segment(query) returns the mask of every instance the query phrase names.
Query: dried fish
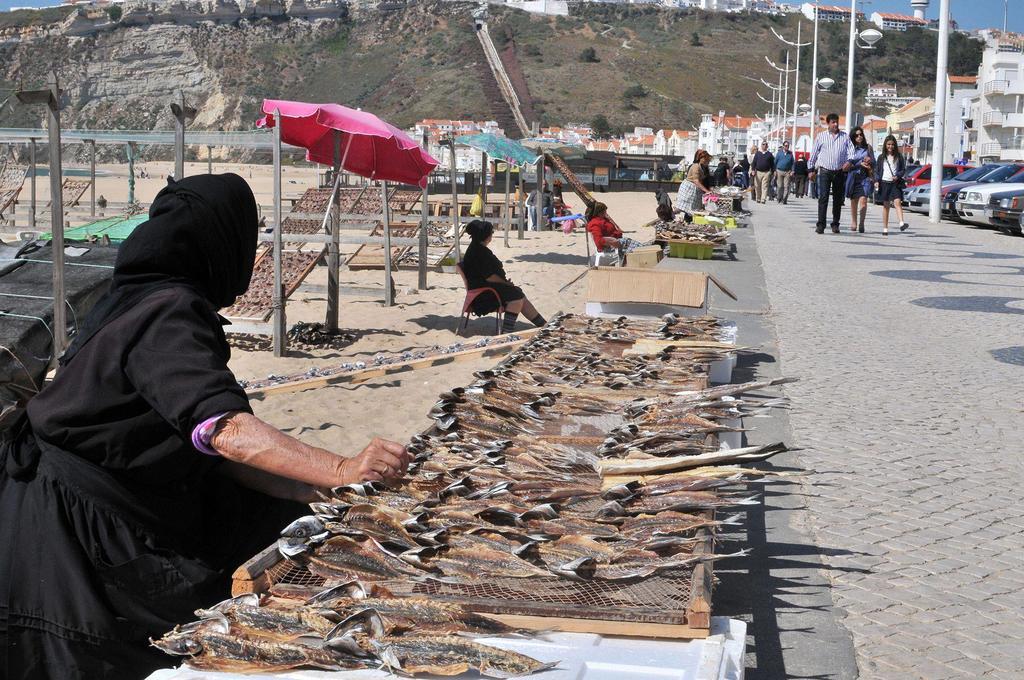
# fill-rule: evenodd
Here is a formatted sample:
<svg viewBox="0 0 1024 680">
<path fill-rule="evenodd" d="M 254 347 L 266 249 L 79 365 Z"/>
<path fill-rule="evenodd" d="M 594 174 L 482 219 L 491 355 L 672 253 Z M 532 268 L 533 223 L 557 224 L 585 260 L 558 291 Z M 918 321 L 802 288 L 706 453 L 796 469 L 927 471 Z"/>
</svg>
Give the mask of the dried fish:
<svg viewBox="0 0 1024 680">
<path fill-rule="evenodd" d="M 235 626 L 245 632 L 277 640 L 290 641 L 310 635 L 326 635 L 336 624 L 319 613 L 311 610 L 297 609 L 278 609 L 260 606 L 258 595 L 246 594 L 222 602 L 209 609 L 201 609 L 194 612 L 201 618 L 209 618 L 222 614 Z"/>
<path fill-rule="evenodd" d="M 401 576 L 422 576 L 423 572 L 397 556 L 372 538 L 359 540 L 343 536 L 335 536 L 328 540 L 322 548 L 313 553 L 302 556 L 311 572 L 326 578 L 349 580 L 354 579 L 379 580 Z"/>
<path fill-rule="evenodd" d="M 281 671 L 302 667 L 336 670 L 352 669 L 365 667 L 365 662 L 345 654 L 311 645 L 246 638 L 232 633 L 230 625 L 226 618 L 221 617 L 201 621 L 177 628 L 150 644 L 169 654 L 186 657 L 186 664 L 196 669 L 222 672 Z"/>
<path fill-rule="evenodd" d="M 424 598 L 410 597 L 374 597 L 366 595 L 352 597 L 356 594 L 348 583 L 329 589 L 312 598 L 309 603 L 315 607 L 329 609 L 344 617 L 348 617 L 367 609 L 372 609 L 380 614 L 388 634 L 405 631 L 442 634 L 469 633 L 487 635 L 505 635 L 521 632 L 497 620 L 471 612 L 459 605 L 441 602 Z"/>
<path fill-rule="evenodd" d="M 481 676 L 495 678 L 509 678 L 528 675 L 556 667 L 558 662 L 542 662 L 519 653 L 473 642 L 464 638 L 452 636 L 433 636 L 415 635 L 370 640 L 369 644 L 387 668 L 409 674 L 426 673 L 445 676 L 459 675 L 470 670 L 476 670 Z"/>
</svg>

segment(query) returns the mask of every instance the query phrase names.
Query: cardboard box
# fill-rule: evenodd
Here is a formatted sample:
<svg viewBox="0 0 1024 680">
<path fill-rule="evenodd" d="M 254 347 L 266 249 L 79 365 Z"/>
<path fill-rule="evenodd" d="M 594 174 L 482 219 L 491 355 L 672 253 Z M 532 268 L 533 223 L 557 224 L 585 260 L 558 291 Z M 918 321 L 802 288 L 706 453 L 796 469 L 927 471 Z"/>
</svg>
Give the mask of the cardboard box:
<svg viewBox="0 0 1024 680">
<path fill-rule="evenodd" d="M 708 283 L 712 282 L 734 301 L 737 297 L 715 277 L 705 272 L 664 271 L 629 267 L 631 268 L 597 269 L 588 272 L 588 288 L 586 314 L 593 316 L 659 316 L 671 312 L 683 314 L 705 313 L 708 295 Z"/>
<path fill-rule="evenodd" d="M 648 246 L 635 249 L 627 254 L 626 259 L 626 263 L 628 267 L 637 268 L 653 268 L 663 259 L 664 255 L 663 249 L 658 246 Z"/>
</svg>

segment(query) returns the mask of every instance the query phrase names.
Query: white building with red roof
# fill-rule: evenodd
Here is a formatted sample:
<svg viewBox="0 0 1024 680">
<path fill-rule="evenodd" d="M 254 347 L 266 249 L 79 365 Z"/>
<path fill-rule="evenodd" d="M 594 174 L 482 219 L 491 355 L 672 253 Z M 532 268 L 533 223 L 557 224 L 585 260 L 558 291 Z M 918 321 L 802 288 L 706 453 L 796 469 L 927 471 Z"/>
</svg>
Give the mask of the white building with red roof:
<svg viewBox="0 0 1024 680">
<path fill-rule="evenodd" d="M 914 16 L 893 13 L 879 12 L 875 12 L 870 16 L 870 21 L 876 25 L 880 30 L 905 31 L 911 27 L 928 27 L 928 21 L 922 18 L 918 18 Z"/>
</svg>

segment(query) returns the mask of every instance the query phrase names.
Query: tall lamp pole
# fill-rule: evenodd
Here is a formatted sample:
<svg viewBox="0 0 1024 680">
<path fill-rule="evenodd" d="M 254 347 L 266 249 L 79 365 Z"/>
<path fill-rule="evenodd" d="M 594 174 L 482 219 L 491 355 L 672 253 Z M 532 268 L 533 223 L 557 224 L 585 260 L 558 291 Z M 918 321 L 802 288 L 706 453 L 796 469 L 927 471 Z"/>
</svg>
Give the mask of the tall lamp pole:
<svg viewBox="0 0 1024 680">
<path fill-rule="evenodd" d="M 818 5 L 815 1 L 814 10 L 814 31 L 812 68 L 810 126 L 810 135 L 812 151 L 816 132 L 816 126 L 818 121 L 817 104 L 818 76 L 818 71 L 817 67 L 818 59 Z"/>
<path fill-rule="evenodd" d="M 801 38 L 802 22 L 798 20 L 798 26 L 797 39 L 795 43 L 789 41 L 784 38 L 773 28 L 771 29 L 775 36 L 781 41 L 786 44 L 796 48 L 796 59 L 793 104 L 793 121 L 791 143 L 793 150 L 795 153 L 797 138 L 797 116 L 799 97 L 800 60 L 802 48 L 812 43 L 802 43 Z M 815 17 L 817 14 L 817 7 L 815 4 Z M 815 40 L 815 57 L 816 55 L 816 38 Z M 816 58 L 815 60 L 815 71 L 816 69 Z M 815 25 L 817 29 L 817 21 Z M 814 96 L 812 93 L 812 100 Z"/>
<path fill-rule="evenodd" d="M 846 116 L 846 126 L 848 130 L 852 127 L 853 103 L 853 85 L 855 69 L 855 54 L 857 33 L 856 28 L 856 0 L 851 0 L 850 19 L 850 28 L 847 81 Z"/>
<path fill-rule="evenodd" d="M 944 147 L 945 137 L 945 117 L 947 105 L 948 52 L 949 32 L 949 0 L 941 0 L 935 95 L 934 144 L 930 189 L 929 221 L 933 224 L 939 223 L 941 216 L 941 197 L 942 167 L 945 151 Z"/>
</svg>

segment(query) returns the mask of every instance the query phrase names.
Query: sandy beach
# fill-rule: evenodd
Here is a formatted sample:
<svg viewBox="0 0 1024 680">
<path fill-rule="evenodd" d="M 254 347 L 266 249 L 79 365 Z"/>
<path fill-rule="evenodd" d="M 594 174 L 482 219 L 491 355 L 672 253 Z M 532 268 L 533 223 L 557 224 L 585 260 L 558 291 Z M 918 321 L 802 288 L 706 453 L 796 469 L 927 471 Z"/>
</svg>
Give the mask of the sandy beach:
<svg viewBox="0 0 1024 680">
<path fill-rule="evenodd" d="M 418 291 L 416 271 L 396 271 L 396 304 L 390 308 L 383 305 L 383 271 L 341 271 L 342 285 L 378 288 L 381 294 L 341 297 L 340 327 L 355 338 L 341 349 L 291 350 L 286 357 L 276 358 L 268 351 L 254 351 L 237 345 L 232 352 L 231 367 L 239 379 L 250 380 L 298 373 L 348 362 L 372 360 L 374 356 L 446 346 L 466 341 L 455 334 L 465 290 L 457 274 L 429 271 L 427 290 Z M 475 360 L 413 371 L 356 385 L 338 385 L 253 399 L 255 414 L 301 440 L 348 456 L 358 452 L 373 435 L 403 441 L 429 424 L 425 414 L 441 391 L 472 381 L 472 373 L 492 365 L 500 359 L 483 357 Z M 583 312 L 585 277 L 559 293 L 560 288 L 585 271 L 587 247 L 583 230 L 567 235 L 561 231 L 527 232 L 524 240 L 517 240 L 514 230 L 507 248 L 499 232 L 490 245 L 513 281 L 522 287 L 541 313 L 549 318 L 559 311 Z M 641 241 L 653 237 L 638 228 L 655 217 L 653 193 L 601 193 L 598 198 L 609 205 L 611 215 L 628 235 Z M 287 303 L 287 323 L 324 321 L 326 310 L 326 267 L 317 267 Z M 261 206 L 272 205 L 272 179 L 270 166 L 214 163 L 214 172 L 235 172 L 249 181 Z M 98 165 L 97 193 L 116 203 L 127 199 L 127 168 L 123 165 Z M 171 163 L 142 163 L 150 178 L 136 180 L 136 198 L 150 202 L 173 169 Z M 315 182 L 316 166 L 285 167 L 283 191 L 285 198 L 296 197 Z M 494 334 L 494 318 L 473 318 L 464 335 L 472 341 Z M 187 164 L 186 174 L 206 173 L 206 163 Z M 566 199 L 571 206 L 582 209 L 582 201 L 567 192 Z M 517 329 L 523 330 L 532 327 L 522 318 Z M 358 246 L 342 246 L 343 257 Z"/>
<path fill-rule="evenodd" d="M 403 441 L 429 424 L 426 414 L 440 392 L 473 381 L 472 373 L 495 364 L 499 359 L 482 357 L 476 360 L 413 371 L 356 385 L 338 385 L 252 400 L 255 414 L 303 441 L 347 455 L 357 453 L 373 435 Z M 341 298 L 340 327 L 356 336 L 355 342 L 341 350 L 291 351 L 287 357 L 276 358 L 269 352 L 234 349 L 231 367 L 240 379 L 264 378 L 269 374 L 284 375 L 357 360 L 365 361 L 377 355 L 444 346 L 465 340 L 455 334 L 465 291 L 457 274 L 429 272 L 427 290 L 416 291 L 416 271 L 398 271 L 395 276 L 397 295 L 393 308 L 382 305 L 383 295 Z M 541 313 L 549 318 L 559 311 L 582 312 L 586 288 L 585 277 L 559 293 L 560 288 L 582 273 L 586 266 L 586 246 L 582 229 L 571 235 L 555 232 L 527 232 L 524 241 L 517 240 L 513 232 L 507 249 L 499 236 L 490 246 L 505 265 L 507 273 L 525 292 Z M 654 197 L 640 193 L 602 194 L 612 213 L 628 235 L 641 240 L 652 237 L 636 229 L 654 217 Z M 299 290 L 287 304 L 288 325 L 301 321 L 323 321 L 326 309 L 325 296 Z M 342 285 L 383 287 L 383 271 L 342 271 Z M 494 318 L 473 318 L 464 334 L 471 339 L 494 335 Z M 326 285 L 326 268 L 318 267 L 306 281 L 311 285 Z M 519 330 L 532 327 L 520 317 Z"/>
<path fill-rule="evenodd" d="M 250 381 L 273 375 L 290 375 L 356 361 L 372 362 L 373 357 L 447 346 L 494 335 L 494 317 L 472 319 L 462 337 L 455 335 L 465 291 L 458 274 L 429 270 L 427 290 L 417 290 L 417 271 L 396 271 L 396 305 L 383 306 L 383 270 L 341 271 L 341 286 L 375 289 L 381 292 L 341 297 L 340 328 L 353 339 L 339 349 L 291 349 L 285 357 L 274 358 L 266 338 L 253 342 L 253 336 L 237 336 L 230 365 L 238 379 Z M 358 452 L 373 435 L 403 441 L 429 424 L 426 414 L 440 392 L 472 381 L 472 373 L 495 364 L 500 358 L 482 357 L 469 361 L 419 370 L 355 385 L 338 385 L 253 399 L 255 414 L 302 440 L 347 456 Z M 491 246 L 513 281 L 522 287 L 539 311 L 548 319 L 560 311 L 582 313 L 586 288 L 585 276 L 561 292 L 561 288 L 585 271 L 588 251 L 583 228 L 569 235 L 560 231 L 528 232 L 520 241 L 513 230 L 506 248 L 499 227 Z M 645 241 L 654 237 L 640 226 L 656 218 L 654 193 L 598 193 L 598 198 L 609 205 L 609 212 L 629 237 Z M 317 266 L 287 304 L 288 327 L 300 322 L 324 322 L 326 310 L 327 267 Z M 214 163 L 214 173 L 235 172 L 249 182 L 263 211 L 272 207 L 272 166 Z M 172 162 L 149 162 L 136 164 L 135 197 L 145 204 L 150 203 L 173 171 Z M 97 165 L 96 191 L 110 202 L 120 204 L 127 200 L 127 166 L 122 164 Z M 283 168 L 283 194 L 286 206 L 316 182 L 317 166 L 302 164 Z M 70 213 L 72 227 L 88 222 L 88 194 L 84 195 L 81 208 Z M 186 175 L 206 173 L 206 162 L 186 164 Z M 566 192 L 568 206 L 583 211 L 582 200 Z M 342 261 L 359 246 L 342 245 Z M 48 191 L 45 178 L 39 178 L 39 197 Z M 532 326 L 520 317 L 519 331 Z M 108 208 L 107 215 L 120 214 L 120 209 Z M 143 168 L 149 177 L 139 178 Z"/>
</svg>

